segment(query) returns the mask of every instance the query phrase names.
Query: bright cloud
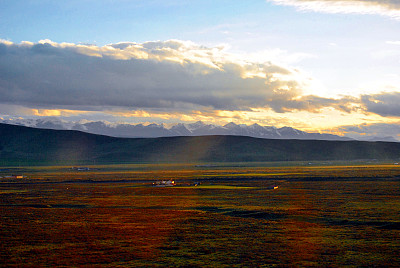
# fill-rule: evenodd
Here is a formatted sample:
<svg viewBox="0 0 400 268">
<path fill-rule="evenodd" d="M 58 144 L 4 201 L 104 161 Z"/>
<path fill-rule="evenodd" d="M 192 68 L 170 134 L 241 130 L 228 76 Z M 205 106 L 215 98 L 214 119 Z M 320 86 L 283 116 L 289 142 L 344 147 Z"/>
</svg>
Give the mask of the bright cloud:
<svg viewBox="0 0 400 268">
<path fill-rule="evenodd" d="M 18 44 L 3 41 L 0 45 L 0 86 L 1 102 L 5 104 L 15 104 L 37 109 L 50 110 L 80 110 L 103 111 L 112 108 L 131 110 L 145 109 L 184 110 L 207 110 L 244 111 L 259 108 L 270 108 L 279 113 L 301 110 L 317 112 L 322 108 L 328 106 L 347 112 L 351 111 L 346 104 L 354 100 L 344 98 L 336 100 L 314 96 L 303 96 L 303 88 L 307 87 L 306 80 L 298 70 L 268 62 L 259 62 L 249 61 L 244 57 L 227 53 L 223 47 L 206 48 L 193 43 L 176 40 L 139 43 L 122 43 L 99 46 L 64 43 L 58 44 L 47 39 L 34 44 L 29 42 Z"/>
<path fill-rule="evenodd" d="M 395 45 L 400 45 L 400 41 L 387 41 L 386 43 L 388 44 Z"/>
<path fill-rule="evenodd" d="M 319 12 L 334 13 L 347 13 L 370 14 L 377 14 L 391 17 L 395 19 L 400 19 L 400 2 L 397 0 L 379 0 L 381 1 L 373 0 L 267 0 L 269 1 L 281 5 L 293 6 L 298 8 L 301 10 L 307 10 Z"/>
</svg>

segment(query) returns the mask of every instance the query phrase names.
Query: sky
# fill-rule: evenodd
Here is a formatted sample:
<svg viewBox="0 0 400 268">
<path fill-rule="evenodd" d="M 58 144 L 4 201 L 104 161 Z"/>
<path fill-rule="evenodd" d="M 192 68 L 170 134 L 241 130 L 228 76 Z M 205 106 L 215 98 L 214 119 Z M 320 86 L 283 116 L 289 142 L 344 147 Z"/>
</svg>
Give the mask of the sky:
<svg viewBox="0 0 400 268">
<path fill-rule="evenodd" d="M 28 118 L 57 118 L 69 121 L 99 121 L 133 123 L 188 123 L 199 121 L 221 125 L 231 122 L 239 124 L 256 124 L 279 127 L 288 126 L 305 131 L 337 134 L 351 137 L 390 136 L 400 139 L 400 22 L 400 0 L 394 0 L 211 0 L 15 0 L 0 0 L 0 119 Z"/>
</svg>

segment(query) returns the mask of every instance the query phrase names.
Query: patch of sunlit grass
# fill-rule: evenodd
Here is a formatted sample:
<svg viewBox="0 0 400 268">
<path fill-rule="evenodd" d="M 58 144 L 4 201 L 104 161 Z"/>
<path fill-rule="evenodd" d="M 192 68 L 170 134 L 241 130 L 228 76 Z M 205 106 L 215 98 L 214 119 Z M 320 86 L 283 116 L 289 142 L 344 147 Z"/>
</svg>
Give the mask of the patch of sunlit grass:
<svg viewBox="0 0 400 268">
<path fill-rule="evenodd" d="M 244 190 L 257 189 L 257 187 L 243 186 L 239 186 L 221 185 L 199 185 L 197 186 L 180 186 L 175 188 L 180 189 L 202 189 L 213 189 L 230 190 Z"/>
<path fill-rule="evenodd" d="M 16 194 L 25 193 L 29 191 L 27 190 L 11 189 L 0 189 L 0 195 L 3 194 Z"/>
<path fill-rule="evenodd" d="M 204 177 L 265 177 L 278 176 L 297 175 L 301 175 L 305 173 L 233 173 L 231 174 L 206 174 L 201 176 Z"/>
</svg>

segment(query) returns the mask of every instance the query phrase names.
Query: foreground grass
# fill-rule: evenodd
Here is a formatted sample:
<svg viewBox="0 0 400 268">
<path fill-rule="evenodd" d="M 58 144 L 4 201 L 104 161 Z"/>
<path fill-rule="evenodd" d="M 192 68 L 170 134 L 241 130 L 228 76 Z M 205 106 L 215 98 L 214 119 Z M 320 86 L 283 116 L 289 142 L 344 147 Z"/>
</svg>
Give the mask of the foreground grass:
<svg viewBox="0 0 400 268">
<path fill-rule="evenodd" d="M 394 165 L 309 167 L 216 167 L 176 166 L 159 167 L 145 166 L 102 166 L 88 172 L 77 172 L 66 167 L 36 168 L 25 167 L 27 178 L 19 181 L 3 178 L 0 187 L 0 264 L 7 267 L 41 267 L 45 266 L 82 267 L 289 267 L 297 266 L 318 267 L 398 267 L 400 250 L 400 168 Z M 151 187 L 151 181 L 174 177 L 180 187 Z M 202 185 L 195 187 L 189 185 L 200 180 Z M 275 185 L 280 186 L 275 191 L 269 188 Z"/>
</svg>

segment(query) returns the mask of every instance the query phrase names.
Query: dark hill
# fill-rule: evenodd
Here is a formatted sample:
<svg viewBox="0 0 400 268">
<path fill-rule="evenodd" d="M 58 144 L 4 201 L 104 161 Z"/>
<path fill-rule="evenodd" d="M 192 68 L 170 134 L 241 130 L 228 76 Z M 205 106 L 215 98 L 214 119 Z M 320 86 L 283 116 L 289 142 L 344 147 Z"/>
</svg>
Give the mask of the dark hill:
<svg viewBox="0 0 400 268">
<path fill-rule="evenodd" d="M 247 161 L 296 161 L 376 159 L 400 159 L 400 143 L 382 142 L 338 141 L 306 140 L 280 140 L 253 138 L 241 136 L 208 136 L 186 137 L 144 138 L 116 138 L 75 131 L 40 129 L 4 124 L 0 124 L 0 165 L 7 165 L 19 163 L 45 164 L 102 163 L 135 162 L 195 162 L 230 161 L 234 162 Z"/>
</svg>

